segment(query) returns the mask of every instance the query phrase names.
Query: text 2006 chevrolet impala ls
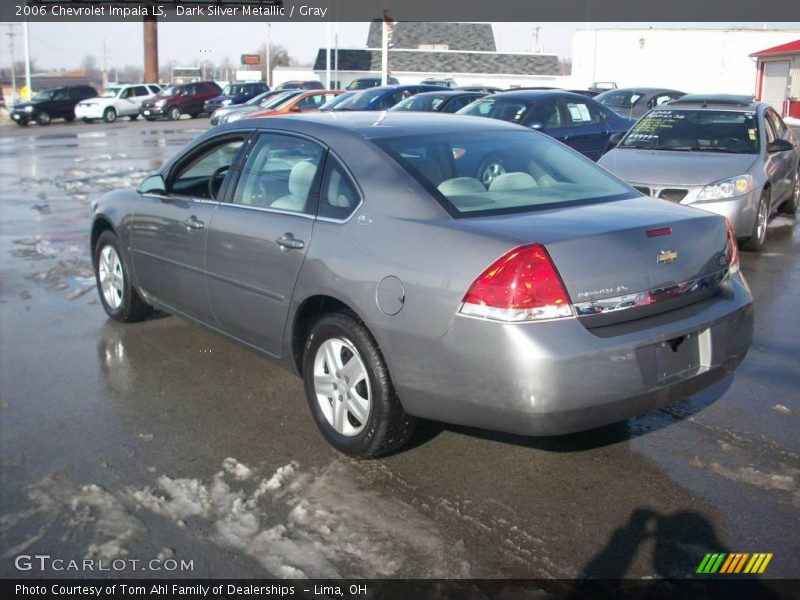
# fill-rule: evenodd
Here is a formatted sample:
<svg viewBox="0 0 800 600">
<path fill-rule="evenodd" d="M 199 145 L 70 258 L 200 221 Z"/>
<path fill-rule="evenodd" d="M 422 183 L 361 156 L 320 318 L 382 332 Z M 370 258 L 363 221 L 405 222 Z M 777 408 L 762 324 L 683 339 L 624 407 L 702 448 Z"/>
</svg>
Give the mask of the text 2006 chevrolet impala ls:
<svg viewBox="0 0 800 600">
<path fill-rule="evenodd" d="M 646 197 L 569 148 L 537 132 L 493 120 L 435 114 L 337 113 L 241 121 L 202 135 L 133 191 L 111 192 L 95 203 L 91 243 L 102 305 L 112 318 L 127 322 L 142 319 L 152 306 L 179 315 L 255 349 L 302 376 L 312 416 L 330 444 L 350 456 L 375 457 L 400 447 L 410 437 L 417 417 L 528 435 L 553 435 L 583 430 L 626 419 L 690 395 L 732 372 L 744 358 L 752 338 L 751 294 L 739 270 L 736 240 L 724 217 Z M 500 162 L 506 168 L 486 186 L 477 177 L 487 164 Z"/>
</svg>

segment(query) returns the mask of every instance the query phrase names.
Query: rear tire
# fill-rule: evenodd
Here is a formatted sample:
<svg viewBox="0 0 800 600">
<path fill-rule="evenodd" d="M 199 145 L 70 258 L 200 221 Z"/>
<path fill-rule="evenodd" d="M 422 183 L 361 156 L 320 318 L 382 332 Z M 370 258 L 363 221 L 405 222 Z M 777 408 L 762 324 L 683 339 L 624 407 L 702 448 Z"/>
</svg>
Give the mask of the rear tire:
<svg viewBox="0 0 800 600">
<path fill-rule="evenodd" d="M 103 114 L 103 120 L 107 123 L 114 123 L 117 119 L 117 111 L 112 107 L 108 107 Z"/>
<path fill-rule="evenodd" d="M 181 113 L 180 109 L 176 106 L 174 106 L 169 109 L 167 114 L 168 114 L 169 119 L 175 121 L 179 120 L 181 117 Z"/>
<path fill-rule="evenodd" d="M 130 115 L 129 118 L 132 121 L 134 121 L 138 119 L 139 115 L 137 114 L 132 114 L 134 115 Z"/>
<path fill-rule="evenodd" d="M 791 197 L 781 207 L 782 212 L 788 214 L 795 214 L 798 209 L 798 204 L 800 204 L 800 165 L 795 173 L 793 193 Z"/>
<path fill-rule="evenodd" d="M 756 217 L 750 237 L 741 244 L 742 250 L 753 252 L 760 252 L 763 248 L 766 237 L 767 225 L 770 212 L 770 194 L 769 190 L 764 190 L 759 201 Z"/>
<path fill-rule="evenodd" d="M 65 117 L 64 118 L 66 122 L 72 122 L 74 121 L 76 117 L 74 115 L 70 115 Z"/>
<path fill-rule="evenodd" d="M 417 419 L 405 413 L 393 387 L 387 367 L 375 340 L 362 322 L 349 312 L 338 312 L 322 316 L 312 327 L 303 352 L 303 375 L 308 403 L 313 417 L 325 439 L 338 451 L 355 458 L 375 458 L 391 453 L 404 445 L 413 433 Z"/>
<path fill-rule="evenodd" d="M 108 229 L 100 235 L 96 244 L 93 259 L 96 282 L 101 302 L 104 309 L 110 318 L 122 322 L 134 322 L 142 320 L 151 312 L 151 307 L 144 302 L 133 287 L 129 275 L 130 271 L 116 235 Z"/>
</svg>

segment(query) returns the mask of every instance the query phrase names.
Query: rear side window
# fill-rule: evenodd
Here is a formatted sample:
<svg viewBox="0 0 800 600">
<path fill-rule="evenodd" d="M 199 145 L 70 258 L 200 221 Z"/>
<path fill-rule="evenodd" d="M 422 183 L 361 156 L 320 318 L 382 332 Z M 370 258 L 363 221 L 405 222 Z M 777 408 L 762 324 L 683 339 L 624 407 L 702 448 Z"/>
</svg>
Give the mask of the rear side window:
<svg viewBox="0 0 800 600">
<path fill-rule="evenodd" d="M 587 102 L 571 100 L 565 100 L 564 103 L 566 109 L 565 111 L 568 117 L 569 124 L 575 127 L 598 123 L 602 121 L 601 114 L 592 106 Z"/>
<path fill-rule="evenodd" d="M 318 173 L 323 153 L 322 147 L 305 139 L 279 134 L 263 134 L 259 138 L 246 163 L 236 187 L 233 200 L 233 204 L 313 215 L 316 211 L 316 195 L 314 191 L 318 185 Z"/>
<path fill-rule="evenodd" d="M 326 171 L 323 181 L 318 216 L 327 218 L 345 220 L 352 214 L 361 201 L 360 195 L 354 183 L 348 174 L 335 158 L 331 156 L 327 162 Z"/>
<path fill-rule="evenodd" d="M 134 96 L 140 97 L 141 96 L 146 96 L 150 94 L 145 86 L 136 86 L 134 89 Z"/>
<path fill-rule="evenodd" d="M 528 130 L 483 131 L 467 133 L 430 134 L 425 136 L 406 136 L 390 138 L 378 138 L 373 141 L 427 189 L 453 216 L 460 217 L 523 212 L 575 204 L 607 201 L 636 196 L 636 192 L 602 168 L 544 135 Z"/>
</svg>

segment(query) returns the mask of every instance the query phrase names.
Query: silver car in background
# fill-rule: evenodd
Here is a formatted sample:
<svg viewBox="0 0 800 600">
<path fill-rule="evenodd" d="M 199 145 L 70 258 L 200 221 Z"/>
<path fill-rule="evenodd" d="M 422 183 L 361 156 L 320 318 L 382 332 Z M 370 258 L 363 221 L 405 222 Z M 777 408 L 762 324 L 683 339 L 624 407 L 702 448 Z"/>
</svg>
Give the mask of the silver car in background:
<svg viewBox="0 0 800 600">
<path fill-rule="evenodd" d="M 769 215 L 778 208 L 788 213 L 796 213 L 800 196 L 799 150 L 797 140 L 773 108 L 746 96 L 710 96 L 688 95 L 648 113 L 630 130 L 616 147 L 601 158 L 598 163 L 644 194 L 710 211 L 727 217 L 733 225 L 737 238 L 746 250 L 759 251 L 763 248 Z"/>
<path fill-rule="evenodd" d="M 408 441 L 418 417 L 526 435 L 555 435 L 607 425 L 686 397 L 733 372 L 751 344 L 753 317 L 750 292 L 739 271 L 737 246 L 729 225 L 718 215 L 646 198 L 575 151 L 540 133 L 496 120 L 429 113 L 337 112 L 245 120 L 205 132 L 136 189 L 111 192 L 94 203 L 90 240 L 101 304 L 111 318 L 126 322 L 144 319 L 152 306 L 180 316 L 251 348 L 303 377 L 310 412 L 325 438 L 342 453 L 370 458 L 394 451 Z M 477 178 L 482 162 L 502 149 L 509 157 L 508 170 L 485 185 Z"/>
</svg>

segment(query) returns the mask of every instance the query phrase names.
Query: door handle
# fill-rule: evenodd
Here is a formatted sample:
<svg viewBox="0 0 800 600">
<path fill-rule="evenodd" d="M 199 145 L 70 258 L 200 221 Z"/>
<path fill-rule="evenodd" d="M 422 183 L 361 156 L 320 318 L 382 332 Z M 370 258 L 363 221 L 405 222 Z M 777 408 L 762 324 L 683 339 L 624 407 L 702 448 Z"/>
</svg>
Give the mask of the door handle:
<svg viewBox="0 0 800 600">
<path fill-rule="evenodd" d="M 204 227 L 204 223 L 196 218 L 193 216 L 183 222 L 186 227 L 187 231 L 198 230 L 202 230 Z"/>
<path fill-rule="evenodd" d="M 304 248 L 304 242 L 300 240 L 294 238 L 293 234 L 287 233 L 275 241 L 280 246 L 283 251 L 286 251 L 294 249 L 300 249 Z"/>
</svg>

